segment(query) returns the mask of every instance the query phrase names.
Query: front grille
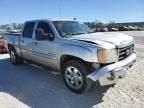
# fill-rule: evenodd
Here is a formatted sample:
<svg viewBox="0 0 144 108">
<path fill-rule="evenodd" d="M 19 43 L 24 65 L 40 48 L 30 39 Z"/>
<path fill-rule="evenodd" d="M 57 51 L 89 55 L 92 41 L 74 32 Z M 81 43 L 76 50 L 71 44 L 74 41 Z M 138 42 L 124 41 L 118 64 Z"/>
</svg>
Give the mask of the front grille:
<svg viewBox="0 0 144 108">
<path fill-rule="evenodd" d="M 128 46 L 127 47 L 121 48 L 118 49 L 119 53 L 119 61 L 123 60 L 133 53 L 134 51 L 134 44 Z"/>
</svg>

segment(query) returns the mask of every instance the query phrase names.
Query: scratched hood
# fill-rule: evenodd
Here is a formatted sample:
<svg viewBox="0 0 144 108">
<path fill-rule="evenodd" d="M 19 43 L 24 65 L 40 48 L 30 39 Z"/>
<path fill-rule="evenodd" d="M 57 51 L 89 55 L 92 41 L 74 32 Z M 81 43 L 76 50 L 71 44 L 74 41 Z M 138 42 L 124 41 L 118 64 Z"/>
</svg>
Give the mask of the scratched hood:
<svg viewBox="0 0 144 108">
<path fill-rule="evenodd" d="M 71 39 L 72 39 L 85 42 L 98 44 L 102 45 L 106 44 L 104 45 L 114 45 L 118 47 L 124 47 L 130 44 L 134 43 L 134 41 L 133 37 L 120 33 L 114 32 L 106 32 L 102 33 L 99 33 L 85 34 L 72 36 Z"/>
</svg>

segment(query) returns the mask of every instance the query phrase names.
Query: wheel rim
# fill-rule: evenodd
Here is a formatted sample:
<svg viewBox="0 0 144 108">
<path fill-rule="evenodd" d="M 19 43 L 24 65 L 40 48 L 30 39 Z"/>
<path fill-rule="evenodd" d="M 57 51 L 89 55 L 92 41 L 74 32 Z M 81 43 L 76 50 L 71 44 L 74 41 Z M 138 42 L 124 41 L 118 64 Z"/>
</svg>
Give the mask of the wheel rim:
<svg viewBox="0 0 144 108">
<path fill-rule="evenodd" d="M 68 67 L 65 71 L 65 79 L 68 85 L 73 88 L 76 89 L 82 88 L 81 87 L 83 83 L 83 80 L 82 75 L 78 69 L 72 66 Z"/>
<path fill-rule="evenodd" d="M 10 54 L 11 59 L 14 64 L 16 60 L 16 57 L 14 51 L 11 51 Z"/>
</svg>

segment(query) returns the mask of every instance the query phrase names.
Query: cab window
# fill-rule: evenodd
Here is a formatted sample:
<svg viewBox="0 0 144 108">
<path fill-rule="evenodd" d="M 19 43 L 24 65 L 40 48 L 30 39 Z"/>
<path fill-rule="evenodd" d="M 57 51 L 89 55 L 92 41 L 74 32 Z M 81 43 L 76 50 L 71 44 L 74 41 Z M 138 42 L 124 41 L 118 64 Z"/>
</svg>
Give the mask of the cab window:
<svg viewBox="0 0 144 108">
<path fill-rule="evenodd" d="M 53 34 L 52 30 L 48 23 L 44 22 L 40 22 L 37 27 L 38 28 L 43 29 L 43 32 L 47 34 L 48 33 L 52 33 L 53 36 Z"/>
<path fill-rule="evenodd" d="M 32 38 L 34 26 L 35 26 L 35 22 L 28 22 L 27 24 L 26 22 L 23 32 L 23 37 L 30 38 Z"/>
</svg>

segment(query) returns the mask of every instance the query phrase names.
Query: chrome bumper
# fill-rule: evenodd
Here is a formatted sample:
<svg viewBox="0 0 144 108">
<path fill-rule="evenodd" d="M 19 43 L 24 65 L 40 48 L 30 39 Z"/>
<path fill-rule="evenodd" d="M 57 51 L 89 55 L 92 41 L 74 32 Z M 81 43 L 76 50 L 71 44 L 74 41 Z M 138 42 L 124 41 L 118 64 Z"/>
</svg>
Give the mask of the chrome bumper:
<svg viewBox="0 0 144 108">
<path fill-rule="evenodd" d="M 114 84 L 117 80 L 119 78 L 123 78 L 125 76 L 126 72 L 128 69 L 129 68 L 136 62 L 136 53 L 131 54 L 128 58 L 127 58 L 119 62 L 112 64 L 108 65 L 93 72 L 86 77 L 88 78 L 95 82 L 95 81 L 99 80 L 100 84 L 103 85 L 107 85 Z"/>
</svg>

